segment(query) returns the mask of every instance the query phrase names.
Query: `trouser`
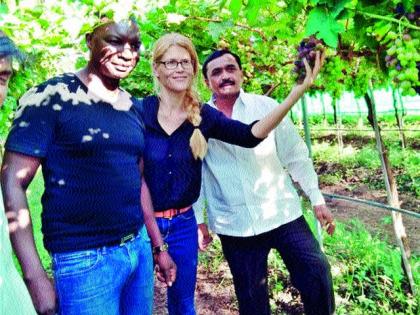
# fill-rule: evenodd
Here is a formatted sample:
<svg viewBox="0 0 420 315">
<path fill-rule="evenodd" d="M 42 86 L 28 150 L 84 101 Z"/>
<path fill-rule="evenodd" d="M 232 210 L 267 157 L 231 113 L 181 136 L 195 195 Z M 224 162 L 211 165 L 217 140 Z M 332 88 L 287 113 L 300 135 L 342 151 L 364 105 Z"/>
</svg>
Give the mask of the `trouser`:
<svg viewBox="0 0 420 315">
<path fill-rule="evenodd" d="M 233 237 L 219 234 L 224 255 L 229 265 L 233 278 L 234 285 L 239 305 L 240 315 L 270 315 L 267 280 L 267 263 L 269 251 L 273 248 L 279 252 L 290 274 L 292 283 L 300 292 L 306 315 L 328 315 L 333 313 L 335 308 L 334 296 L 330 266 L 325 255 L 321 250 L 319 245 L 303 216 L 297 219 L 268 232 L 250 237 Z"/>
<path fill-rule="evenodd" d="M 135 238 L 121 245 L 101 247 L 102 248 L 52 254 L 54 278 L 58 298 L 59 314 L 68 315 L 95 315 L 99 314 L 116 315 L 151 315 L 153 300 L 153 266 L 150 240 L 144 225 Z"/>
<path fill-rule="evenodd" d="M 177 272 L 176 279 L 172 286 L 168 288 L 168 309 L 169 315 L 195 315 L 194 296 L 196 281 L 198 254 L 198 243 L 197 224 L 193 209 L 192 208 L 186 212 L 169 219 L 165 218 L 156 218 L 156 221 L 164 240 L 169 246 L 168 252 L 177 266 Z"/>
</svg>

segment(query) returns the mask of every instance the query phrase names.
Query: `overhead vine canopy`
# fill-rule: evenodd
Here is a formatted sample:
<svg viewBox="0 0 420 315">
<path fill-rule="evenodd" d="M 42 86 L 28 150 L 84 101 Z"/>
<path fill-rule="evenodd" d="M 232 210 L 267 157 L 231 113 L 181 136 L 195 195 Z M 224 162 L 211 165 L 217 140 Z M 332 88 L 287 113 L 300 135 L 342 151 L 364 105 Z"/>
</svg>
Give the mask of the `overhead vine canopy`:
<svg viewBox="0 0 420 315">
<path fill-rule="evenodd" d="M 313 34 L 328 46 L 327 61 L 322 77 L 312 90 L 330 93 L 333 97 L 340 97 L 343 91 L 352 91 L 359 97 L 367 91 L 369 81 L 373 81 L 375 88 L 392 85 L 401 88 L 403 95 L 415 95 L 419 88 L 420 46 L 420 7 L 412 0 L 399 1 L 395 0 L 302 0 L 290 1 L 268 0 L 225 0 L 115 1 L 69 0 L 23 1 L 7 1 L 0 5 L 0 27 L 15 40 L 19 47 L 29 55 L 29 61 L 13 93 L 16 98 L 28 87 L 59 72 L 71 71 L 84 65 L 87 58 L 87 49 L 84 43 L 84 35 L 101 15 L 117 18 L 130 14 L 136 16 L 141 26 L 142 38 L 142 57 L 136 70 L 123 85 L 135 95 L 141 96 L 152 92 L 149 56 L 153 42 L 162 34 L 172 31 L 180 32 L 192 38 L 202 61 L 214 48 L 231 48 L 243 58 L 247 90 L 260 93 L 270 91 L 274 97 L 282 98 L 296 79 L 292 71 L 297 54 L 297 47 L 303 38 Z"/>
</svg>

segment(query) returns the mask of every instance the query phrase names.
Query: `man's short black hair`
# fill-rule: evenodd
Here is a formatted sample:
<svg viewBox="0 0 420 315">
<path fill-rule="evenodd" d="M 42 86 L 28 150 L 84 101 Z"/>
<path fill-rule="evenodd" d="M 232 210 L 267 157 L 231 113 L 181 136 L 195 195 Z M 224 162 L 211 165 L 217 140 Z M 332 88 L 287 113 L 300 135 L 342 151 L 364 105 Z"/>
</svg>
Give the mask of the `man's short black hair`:
<svg viewBox="0 0 420 315">
<path fill-rule="evenodd" d="M 12 40 L 8 37 L 0 30 L 0 57 L 13 57 L 20 61 L 24 61 L 24 56 L 16 46 Z"/>
<path fill-rule="evenodd" d="M 226 54 L 228 54 L 232 55 L 235 59 L 240 69 L 242 70 L 241 61 L 239 56 L 231 51 L 226 49 L 221 49 L 223 50 L 218 50 L 214 51 L 211 55 L 208 56 L 203 64 L 202 68 L 202 72 L 206 80 L 208 79 L 207 74 L 207 69 L 208 63 L 215 59 L 216 59 Z"/>
</svg>

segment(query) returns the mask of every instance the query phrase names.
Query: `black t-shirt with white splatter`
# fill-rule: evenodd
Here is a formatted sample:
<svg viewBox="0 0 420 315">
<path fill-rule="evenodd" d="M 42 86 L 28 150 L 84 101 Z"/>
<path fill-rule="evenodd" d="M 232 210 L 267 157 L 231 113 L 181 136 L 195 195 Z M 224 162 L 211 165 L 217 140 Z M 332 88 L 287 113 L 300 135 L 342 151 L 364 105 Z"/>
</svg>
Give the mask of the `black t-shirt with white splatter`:
<svg viewBox="0 0 420 315">
<path fill-rule="evenodd" d="M 138 163 L 144 148 L 144 130 L 138 107 L 138 100 L 131 98 L 133 105 L 127 110 L 119 110 L 89 92 L 86 86 L 73 74 L 63 74 L 31 89 L 21 98 L 14 122 L 6 142 L 6 150 L 40 158 L 45 186 L 45 191 L 42 197 L 42 226 L 45 248 L 51 252 L 71 251 L 101 247 L 116 242 L 124 236 L 139 229 L 143 224 L 143 217 L 140 204 L 140 189 L 141 179 Z"/>
</svg>

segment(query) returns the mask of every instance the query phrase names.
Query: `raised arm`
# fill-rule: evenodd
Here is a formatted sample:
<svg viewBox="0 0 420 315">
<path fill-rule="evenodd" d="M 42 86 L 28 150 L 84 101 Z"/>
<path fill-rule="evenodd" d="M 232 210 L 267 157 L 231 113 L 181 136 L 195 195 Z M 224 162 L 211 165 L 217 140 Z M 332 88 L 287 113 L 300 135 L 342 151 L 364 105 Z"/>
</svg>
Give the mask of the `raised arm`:
<svg viewBox="0 0 420 315">
<path fill-rule="evenodd" d="M 1 179 L 6 215 L 8 219 L 11 243 L 22 268 L 24 279 L 27 286 L 36 310 L 41 314 L 55 314 L 56 304 L 55 290 L 42 265 L 34 241 L 32 225 L 26 194 L 27 188 L 35 175 L 40 163 L 40 159 L 16 153 L 6 151 L 1 170 Z"/>
<path fill-rule="evenodd" d="M 272 111 L 265 117 L 253 125 L 251 131 L 255 137 L 260 138 L 264 138 L 268 136 L 269 132 L 273 130 L 282 120 L 286 115 L 291 108 L 300 98 L 311 85 L 316 78 L 320 70 L 324 60 L 326 54 L 318 52 L 317 50 L 316 55 L 315 64 L 312 70 L 305 58 L 304 62 L 306 70 L 306 75 L 304 81 L 300 84 L 295 85 L 293 89 L 282 103 Z"/>
</svg>

